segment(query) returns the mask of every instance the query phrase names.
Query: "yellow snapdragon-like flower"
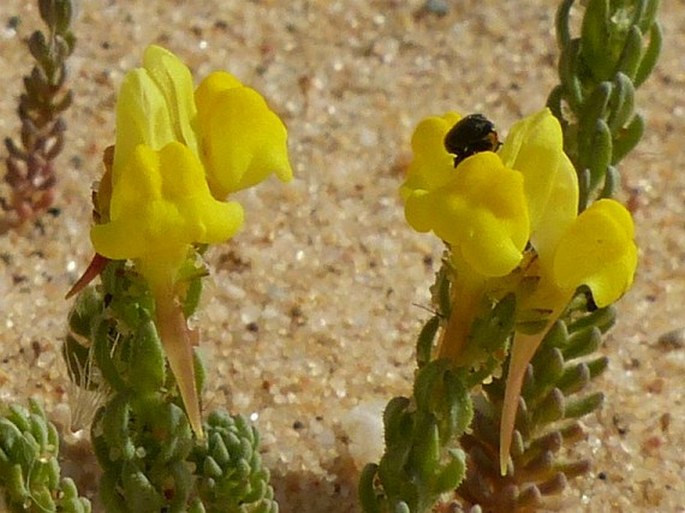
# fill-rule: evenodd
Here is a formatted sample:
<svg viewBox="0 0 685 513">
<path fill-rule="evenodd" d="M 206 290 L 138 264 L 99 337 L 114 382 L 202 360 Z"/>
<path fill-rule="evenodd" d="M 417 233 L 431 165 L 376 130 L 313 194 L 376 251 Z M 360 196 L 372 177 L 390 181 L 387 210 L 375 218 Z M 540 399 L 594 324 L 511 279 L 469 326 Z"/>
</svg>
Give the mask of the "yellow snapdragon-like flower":
<svg viewBox="0 0 685 513">
<path fill-rule="evenodd" d="M 529 219 L 525 201 L 523 176 L 518 172 L 505 166 L 494 152 L 481 152 L 466 159 L 455 168 L 453 164 L 454 157 L 448 153 L 443 144 L 445 135 L 459 118 L 456 114 L 450 113 L 442 117 L 427 118 L 419 124 L 411 141 L 415 158 L 408 170 L 407 178 L 400 191 L 405 201 L 405 214 L 410 226 L 421 232 L 432 231 L 450 245 L 452 251 L 478 274 L 488 277 L 503 276 L 512 271 L 519 263 L 529 235 Z"/>
<path fill-rule="evenodd" d="M 111 259 L 131 259 L 148 283 L 156 303 L 156 324 L 172 370 L 176 379 L 192 426 L 196 433 L 202 434 L 199 404 L 195 383 L 191 338 L 177 300 L 175 287 L 176 275 L 195 243 L 221 243 L 234 235 L 242 225 L 243 211 L 239 203 L 218 201 L 211 195 L 200 161 L 189 148 L 173 140 L 157 152 L 143 143 L 136 147 L 127 162 L 118 169 L 117 180 L 112 188 L 108 222 L 92 226 L 91 239 L 97 253 Z"/>
<path fill-rule="evenodd" d="M 533 213 L 544 209 L 543 200 L 549 196 L 555 174 L 564 154 L 561 137 L 550 136 L 542 124 L 548 120 L 535 115 L 525 119 L 521 127 L 525 130 L 513 130 L 499 153 L 487 151 L 476 153 L 454 166 L 454 156 L 447 151 L 444 141 L 448 132 L 462 118 L 454 112 L 438 117 L 430 117 L 419 123 L 412 138 L 414 157 L 400 191 L 405 203 L 405 216 L 412 227 L 421 232 L 432 231 L 450 245 L 450 259 L 455 270 L 451 287 L 453 304 L 457 305 L 451 315 L 437 348 L 437 357 L 452 359 L 458 363 L 469 336 L 471 326 L 488 291 L 488 280 L 508 275 L 518 267 L 530 238 L 531 222 L 529 200 L 531 196 L 539 197 L 540 205 L 533 208 Z M 527 170 L 532 179 L 527 181 L 518 166 Z"/>
<path fill-rule="evenodd" d="M 229 193 L 254 185 L 274 173 L 283 180 L 289 180 L 292 174 L 287 154 L 285 126 L 260 95 L 225 72 L 212 73 L 194 92 L 191 72 L 174 54 L 154 44 L 146 49 L 141 67 L 125 75 L 117 102 L 116 139 L 113 157 L 106 160 L 106 170 L 96 198 L 99 221 L 91 230 L 91 239 L 98 255 L 117 260 L 130 259 L 146 280 L 155 299 L 156 324 L 194 432 L 202 434 L 202 426 L 193 365 L 192 339 L 177 296 L 177 274 L 193 250 L 193 245 L 225 242 L 239 230 L 243 221 L 243 209 L 238 203 L 223 201 Z"/>
<path fill-rule="evenodd" d="M 517 167 L 524 174 L 528 207 L 531 214 L 531 243 L 538 260 L 532 268 L 538 279 L 537 287 L 531 292 L 519 298 L 519 310 L 548 312 L 546 326 L 536 334 L 516 333 L 513 343 L 502 416 L 500 438 L 500 463 L 503 474 L 506 470 L 518 401 L 526 369 L 549 328 L 557 319 L 569 302 L 578 287 L 585 285 L 590 289 L 597 307 L 605 307 L 619 299 L 631 285 L 637 264 L 637 248 L 634 241 L 634 228 L 631 214 L 616 200 L 602 199 L 594 203 L 585 211 L 577 216 L 578 186 L 576 171 L 565 154 L 561 154 L 551 176 L 538 172 L 540 159 L 554 159 L 542 150 L 528 153 L 515 144 L 507 148 L 506 143 L 501 153 L 504 161 Z M 549 110 L 545 109 L 513 126 L 507 141 L 524 139 L 531 133 L 542 131 L 562 145 L 561 127 Z"/>
<path fill-rule="evenodd" d="M 597 201 L 581 214 L 577 215 L 578 183 L 574 167 L 563 151 L 562 131 L 558 122 L 547 108 L 512 125 L 512 127 L 500 155 L 505 164 L 518 170 L 523 174 L 527 209 L 530 213 L 530 243 L 538 258 L 537 269 L 540 281 L 536 291 L 523 301 L 533 308 L 544 306 L 535 304 L 538 299 L 548 301 L 556 295 L 565 306 L 570 295 L 582 284 L 589 287 L 598 306 L 603 307 L 616 301 L 631 285 L 637 262 L 637 249 L 633 240 L 634 232 L 632 219 L 628 211 L 616 200 L 606 199 Z M 547 304 L 545 309 L 555 306 Z"/>
</svg>

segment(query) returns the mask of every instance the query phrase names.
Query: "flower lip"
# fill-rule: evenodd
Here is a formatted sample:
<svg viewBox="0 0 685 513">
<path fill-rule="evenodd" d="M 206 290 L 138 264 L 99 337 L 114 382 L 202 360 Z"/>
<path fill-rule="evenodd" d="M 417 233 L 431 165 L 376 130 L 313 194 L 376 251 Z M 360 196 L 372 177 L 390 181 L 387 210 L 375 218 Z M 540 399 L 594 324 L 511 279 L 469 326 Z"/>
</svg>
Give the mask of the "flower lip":
<svg viewBox="0 0 685 513">
<path fill-rule="evenodd" d="M 281 120 L 268 106 L 264 98 L 255 90 L 244 86 L 233 76 L 225 72 L 216 72 L 209 75 L 200 85 L 195 94 L 198 111 L 198 128 L 201 135 L 201 157 L 204 162 L 210 187 L 216 198 L 223 198 L 233 192 L 252 186 L 274 173 L 283 181 L 289 181 L 293 175 L 287 152 L 287 130 Z"/>
<path fill-rule="evenodd" d="M 428 191 L 439 187 L 449 181 L 454 173 L 453 156 L 448 153 L 444 145 L 444 139 L 447 133 L 462 117 L 453 111 L 440 116 L 427 117 L 418 124 L 411 139 L 411 145 L 414 157 L 408 169 L 405 181 L 400 188 L 400 195 L 405 201 L 411 194 L 420 191 Z"/>
<path fill-rule="evenodd" d="M 215 243 L 225 241 L 235 233 L 242 223 L 242 208 L 235 202 L 226 203 L 215 200 L 210 194 L 201 164 L 188 148 L 177 142 L 172 142 L 157 152 L 143 144 L 138 146 L 128 164 L 120 170 L 121 176 L 112 193 L 109 222 L 93 226 L 91 236 L 96 251 L 106 257 L 114 259 L 133 259 L 164 258 L 164 252 L 175 253 L 174 247 L 185 247 L 194 243 Z"/>
<path fill-rule="evenodd" d="M 634 241 L 634 225 L 631 215 L 623 205 L 612 199 L 601 199 L 594 203 L 580 215 L 564 234 L 556 250 L 553 265 L 554 279 L 559 287 L 568 290 L 573 290 L 582 285 L 586 285 L 590 288 L 594 300 L 598 307 L 605 307 L 619 299 L 631 287 L 637 264 L 637 247 Z"/>
<path fill-rule="evenodd" d="M 578 187 L 575 170 L 563 151 L 563 135 L 561 126 L 549 109 L 545 108 L 518 121 L 511 127 L 499 154 L 505 165 L 521 172 L 525 179 L 525 190 L 531 222 L 531 232 L 545 229 L 550 225 L 566 224 L 577 215 Z M 563 189 L 559 189 L 559 182 L 563 183 Z"/>
<path fill-rule="evenodd" d="M 512 271 L 519 263 L 528 238 L 529 224 L 523 190 L 523 177 L 516 171 L 505 168 L 497 155 L 491 152 L 482 152 L 463 160 L 456 171 L 452 170 L 450 180 L 432 190 L 417 190 L 410 193 L 406 200 L 405 215 L 410 225 L 419 231 L 432 231 L 443 240 L 451 245 L 473 269 L 485 276 L 503 276 Z"/>
</svg>

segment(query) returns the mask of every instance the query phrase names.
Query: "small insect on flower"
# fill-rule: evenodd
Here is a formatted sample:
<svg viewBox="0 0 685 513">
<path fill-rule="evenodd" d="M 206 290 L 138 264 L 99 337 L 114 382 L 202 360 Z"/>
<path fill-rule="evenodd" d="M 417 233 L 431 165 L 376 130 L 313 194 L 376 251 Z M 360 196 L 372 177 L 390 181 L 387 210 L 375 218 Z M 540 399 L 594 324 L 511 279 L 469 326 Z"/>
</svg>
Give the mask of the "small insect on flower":
<svg viewBox="0 0 685 513">
<path fill-rule="evenodd" d="M 460 162 L 473 155 L 480 152 L 491 151 L 496 151 L 501 144 L 493 123 L 481 114 L 471 114 L 458 121 L 447 133 L 444 140 L 444 145 L 448 152 L 454 155 L 454 167 L 456 168 Z"/>
</svg>

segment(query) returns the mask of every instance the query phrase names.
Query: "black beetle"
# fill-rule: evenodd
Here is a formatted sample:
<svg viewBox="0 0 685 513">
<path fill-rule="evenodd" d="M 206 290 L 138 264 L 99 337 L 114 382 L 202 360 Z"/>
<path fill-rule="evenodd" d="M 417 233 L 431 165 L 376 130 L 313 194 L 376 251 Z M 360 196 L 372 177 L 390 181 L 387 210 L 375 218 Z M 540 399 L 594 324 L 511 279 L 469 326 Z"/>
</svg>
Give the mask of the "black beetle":
<svg viewBox="0 0 685 513">
<path fill-rule="evenodd" d="M 459 120 L 447 133 L 444 139 L 444 145 L 447 151 L 454 155 L 454 167 L 456 168 L 458 164 L 468 157 L 480 152 L 489 151 L 496 151 L 501 144 L 493 123 L 481 114 L 471 114 Z"/>
</svg>

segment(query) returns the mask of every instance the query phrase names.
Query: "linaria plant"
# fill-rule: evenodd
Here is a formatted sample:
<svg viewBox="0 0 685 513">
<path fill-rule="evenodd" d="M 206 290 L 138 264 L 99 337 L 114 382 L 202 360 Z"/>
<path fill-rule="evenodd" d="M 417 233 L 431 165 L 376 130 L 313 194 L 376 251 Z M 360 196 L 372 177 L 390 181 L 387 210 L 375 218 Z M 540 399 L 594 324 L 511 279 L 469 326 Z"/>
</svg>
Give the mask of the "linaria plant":
<svg viewBox="0 0 685 513">
<path fill-rule="evenodd" d="M 607 358 L 596 355 L 602 336 L 616 320 L 613 305 L 631 286 L 637 263 L 632 216 L 613 196 L 619 183 L 616 165 L 639 141 L 644 123 L 634 111 L 634 92 L 654 67 L 662 40 L 656 20 L 657 0 L 589 0 L 584 7 L 580 37 L 571 37 L 569 26 L 574 0 L 563 0 L 557 13 L 557 33 L 561 50 L 560 83 L 549 96 L 548 107 L 513 124 L 502 144 L 492 123 L 480 114 L 463 117 L 453 112 L 425 119 L 417 127 L 411 142 L 414 157 L 401 190 L 407 221 L 418 232 L 431 232 L 445 243 L 444 258 L 431 291 L 436 312 L 419 334 L 416 348 L 417 366 L 412 397 L 392 398 L 384 412 L 385 452 L 379 462 L 366 465 L 359 484 L 360 499 L 366 513 L 449 511 L 457 510 L 498 512 L 531 511 L 544 505 L 543 496 L 561 492 L 569 479 L 588 470 L 590 461 L 559 458 L 560 448 L 583 438 L 581 418 L 601 405 L 603 394 L 586 390 L 589 382 L 607 367 Z"/>
<path fill-rule="evenodd" d="M 105 156 L 105 172 L 95 196 L 96 222 L 90 233 L 96 255 L 85 279 L 102 270 L 101 286 L 83 289 L 75 304 L 71 327 L 81 335 L 67 341 L 66 358 L 85 358 L 90 352 L 110 392 L 108 402 L 96 413 L 91 432 L 95 452 L 104 470 L 100 493 L 107 511 L 272 511 L 277 508 L 257 451 L 258 435 L 244 420 L 215 412 L 203 426 L 200 400 L 204 370 L 193 348 L 199 344 L 198 334 L 186 323 L 197 307 L 202 280 L 209 272 L 202 256 L 207 246 L 227 241 L 243 226 L 243 209 L 236 201 L 224 201 L 231 193 L 257 184 L 273 172 L 286 181 L 292 177 L 286 149 L 286 128 L 260 95 L 226 72 L 212 72 L 194 91 L 190 70 L 174 55 L 159 46 L 147 47 L 141 67 L 126 74 L 116 103 L 116 146 Z"/>
<path fill-rule="evenodd" d="M 90 431 L 94 451 L 101 466 L 100 497 L 106 512 L 167 512 L 265 513 L 278 511 L 267 471 L 261 464 L 258 433 L 244 418 L 214 410 L 203 420 L 200 402 L 205 370 L 195 351 L 200 335 L 187 324 L 197 307 L 204 278 L 210 273 L 203 256 L 208 245 L 227 242 L 243 225 L 243 209 L 238 202 L 225 200 L 232 193 L 257 184 L 273 173 L 286 182 L 292 175 L 287 153 L 285 126 L 257 91 L 245 86 L 226 71 L 213 72 L 194 90 L 191 72 L 176 56 L 159 46 L 149 46 L 144 53 L 143 67 L 128 72 L 123 81 L 116 106 L 116 142 L 105 154 L 105 172 L 94 195 L 94 224 L 89 235 L 96 253 L 89 267 L 68 295 L 77 296 L 69 318 L 69 333 L 62 351 L 74 385 L 100 393 L 104 404 L 95 412 Z M 57 480 L 55 429 L 48 426 L 45 437 L 26 420 L 30 433 L 18 422 L 26 416 L 13 409 L 6 419 L 0 419 L 0 457 L 12 469 L 11 482 L 0 482 L 10 500 L 19 504 L 14 511 L 34 511 L 63 496 L 78 505 L 71 482 Z M 51 449 L 45 449 L 50 474 L 36 466 L 28 483 L 20 443 L 36 445 L 35 452 L 48 443 Z M 47 511 L 76 511 L 58 506 Z M 99 276 L 100 284 L 88 285 Z"/>
<path fill-rule="evenodd" d="M 20 96 L 18 114 L 21 124 L 19 139 L 5 138 L 5 145 L 9 155 L 5 159 L 7 171 L 3 180 L 8 184 L 7 198 L 0 198 L 0 205 L 6 213 L 2 228 L 4 230 L 36 218 L 52 206 L 56 181 L 55 160 L 63 149 L 65 125 L 62 115 L 72 102 L 72 94 L 67 85 L 67 59 L 74 50 L 75 38 L 71 28 L 75 14 L 72 0 L 38 0 L 40 16 L 47 26 L 47 34 L 36 30 L 26 42 L 35 64 L 30 74 L 24 77 L 24 91 Z"/>
<path fill-rule="evenodd" d="M 0 420 L 0 490 L 2 494 L 0 506 L 4 505 L 3 511 L 38 513 L 42 512 L 89 513 L 91 509 L 89 500 L 79 496 L 73 481 L 62 477 L 58 459 L 60 442 L 57 430 L 47 419 L 43 410 L 38 403 L 31 401 L 28 409 L 16 405 L 3 408 Z"/>
</svg>

